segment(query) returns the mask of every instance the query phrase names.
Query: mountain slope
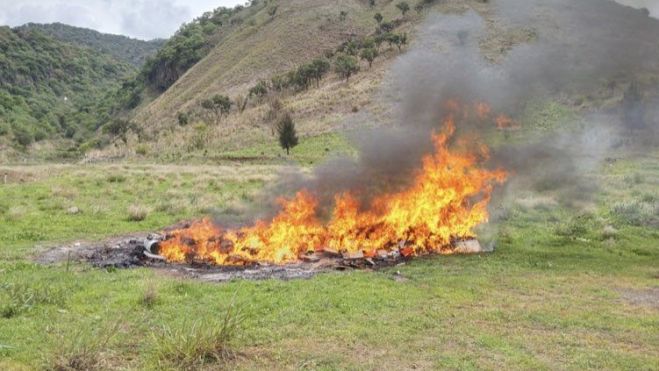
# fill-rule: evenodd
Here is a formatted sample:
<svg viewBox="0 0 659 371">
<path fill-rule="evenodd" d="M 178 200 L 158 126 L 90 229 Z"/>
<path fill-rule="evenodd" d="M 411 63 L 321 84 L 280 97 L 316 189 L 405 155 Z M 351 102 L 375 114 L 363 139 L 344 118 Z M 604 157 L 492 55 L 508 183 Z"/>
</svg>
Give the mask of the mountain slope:
<svg viewBox="0 0 659 371">
<path fill-rule="evenodd" d="M 81 48 L 51 38 L 36 30 L 0 27 L 0 137 L 5 137 L 4 141 L 25 146 L 36 140 L 59 137 L 80 138 L 94 131 L 99 124 L 95 109 L 102 98 L 109 90 L 118 88 L 121 80 L 135 72 L 131 66 L 117 61 L 105 54 L 86 48 Z"/>
<path fill-rule="evenodd" d="M 247 8 L 233 16 L 240 24 L 230 29 L 220 29 L 213 35 L 215 44 L 208 54 L 191 68 L 170 87 L 153 101 L 142 105 L 136 112 L 135 121 L 147 127 L 164 122 L 173 122 L 178 112 L 186 109 L 211 95 L 219 93 L 234 95 L 242 93 L 252 84 L 261 79 L 268 79 L 276 74 L 287 71 L 322 55 L 327 50 L 332 50 L 352 36 L 364 35 L 372 30 L 376 24 L 372 17 L 376 10 L 369 7 L 368 2 L 356 0 L 337 0 L 333 1 L 311 0 L 281 0 L 272 5 L 265 3 Z M 275 5 L 277 10 L 274 15 L 269 14 Z"/>
<path fill-rule="evenodd" d="M 77 46 L 85 46 L 98 51 L 109 54 L 117 60 L 131 65 L 137 68 L 141 67 L 146 62 L 148 58 L 154 55 L 165 42 L 165 40 L 156 40 L 146 41 L 130 38 L 125 36 L 106 34 L 89 29 L 71 26 L 60 23 L 44 24 L 29 23 L 29 24 L 19 27 L 18 30 L 37 30 L 60 41 L 64 42 L 71 43 Z"/>
</svg>

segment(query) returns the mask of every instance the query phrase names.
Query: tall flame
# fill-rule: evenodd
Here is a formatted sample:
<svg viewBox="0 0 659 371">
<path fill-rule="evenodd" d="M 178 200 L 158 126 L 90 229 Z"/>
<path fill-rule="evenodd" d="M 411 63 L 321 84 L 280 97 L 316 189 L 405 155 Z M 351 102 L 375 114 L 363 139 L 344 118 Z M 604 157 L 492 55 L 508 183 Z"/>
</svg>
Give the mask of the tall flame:
<svg viewBox="0 0 659 371">
<path fill-rule="evenodd" d="M 190 227 L 170 232 L 170 237 L 161 244 L 160 253 L 170 262 L 183 262 L 193 258 L 221 265 L 240 265 L 256 262 L 283 264 L 297 261 L 301 255 L 311 251 L 328 250 L 347 252 L 363 252 L 365 256 L 374 256 L 378 250 L 389 250 L 405 245 L 401 252 L 405 255 L 433 253 L 450 253 L 452 240 L 474 237 L 475 226 L 488 221 L 487 207 L 494 185 L 505 181 L 506 173 L 501 170 L 487 170 L 478 166 L 478 162 L 488 158 L 488 149 L 483 145 L 475 152 L 449 150 L 448 141 L 456 132 L 452 114 L 445 121 L 442 131 L 433 135 L 434 153 L 425 156 L 409 187 L 399 192 L 382 194 L 376 197 L 367 205 L 361 205 L 354 193 L 348 192 L 336 195 L 333 213 L 325 224 L 317 217 L 318 201 L 309 190 L 301 190 L 291 199 L 278 199 L 282 210 L 269 222 L 259 221 L 252 226 L 233 230 L 224 230 L 207 219 L 194 223 Z M 476 110 L 481 114 L 489 114 L 489 108 L 480 104 Z"/>
</svg>

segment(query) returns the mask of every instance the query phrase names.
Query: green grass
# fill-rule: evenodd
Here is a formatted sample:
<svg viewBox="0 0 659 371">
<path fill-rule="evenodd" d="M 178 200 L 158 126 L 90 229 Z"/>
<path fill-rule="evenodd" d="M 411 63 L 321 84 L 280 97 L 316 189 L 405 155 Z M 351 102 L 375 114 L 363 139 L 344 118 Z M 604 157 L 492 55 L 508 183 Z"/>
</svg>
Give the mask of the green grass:
<svg viewBox="0 0 659 371">
<path fill-rule="evenodd" d="M 159 229 L 177 221 L 210 213 L 236 203 L 249 200 L 253 193 L 262 187 L 264 178 L 272 171 L 266 170 L 259 174 L 257 169 L 252 173 L 237 171 L 233 168 L 193 166 L 100 166 L 78 167 L 65 166 L 42 178 L 26 183 L 10 183 L 0 187 L 0 239 L 4 245 L 0 250 L 0 258 L 9 259 L 23 256 L 27 250 L 39 244 L 83 238 L 94 239 L 121 233 Z M 38 173 L 45 170 L 41 167 L 32 169 L 28 167 L 20 170 L 25 173 Z M 72 208 L 77 208 L 79 212 L 73 212 Z"/>
<path fill-rule="evenodd" d="M 646 225 L 616 211 L 616 202 L 656 202 L 659 177 L 656 152 L 607 165 L 598 176 L 603 185 L 592 208 L 576 213 L 549 202 L 523 202 L 513 205 L 499 228 L 498 250 L 492 255 L 421 258 L 404 265 L 375 272 L 360 271 L 322 274 L 310 280 L 245 282 L 213 284 L 178 278 L 149 269 L 101 270 L 82 264 L 43 266 L 29 262 L 35 246 L 73 239 L 92 239 L 138 230 L 155 230 L 179 219 L 201 215 L 210 204 L 226 205 L 249 198 L 267 179 L 268 167 L 244 165 L 238 168 L 201 166 L 72 166 L 57 168 L 45 177 L 30 167 L 19 168 L 26 182 L 1 186 L 0 304 L 11 307 L 0 320 L 0 369 L 25 369 L 74 363 L 102 369 L 144 369 L 218 367 L 245 369 L 299 368 L 316 369 L 482 369 L 656 369 L 659 364 L 659 311 L 649 303 L 631 301 L 658 286 L 659 232 L 651 220 Z M 151 205 L 169 199 L 181 199 L 186 206 L 154 207 L 142 222 L 129 221 L 128 207 L 133 204 Z M 227 338 L 218 335 L 230 308 L 241 310 L 241 319 Z M 71 216 L 65 209 L 74 204 L 83 211 Z M 208 201 L 186 204 L 192 195 Z M 91 211 L 94 205 L 105 205 L 99 215 Z M 218 357 L 226 348 L 234 357 Z M 604 233 L 606 226 L 615 229 L 615 233 Z M 538 195 L 519 195 L 531 199 Z"/>
<path fill-rule="evenodd" d="M 350 154 L 354 154 L 354 149 L 347 140 L 343 134 L 333 132 L 315 136 L 300 138 L 299 145 L 293 148 L 288 156 L 275 139 L 239 150 L 224 152 L 218 155 L 219 158 L 232 159 L 232 158 L 243 159 L 266 162 L 275 162 L 294 161 L 302 165 L 312 165 L 324 159 L 329 155 Z"/>
</svg>

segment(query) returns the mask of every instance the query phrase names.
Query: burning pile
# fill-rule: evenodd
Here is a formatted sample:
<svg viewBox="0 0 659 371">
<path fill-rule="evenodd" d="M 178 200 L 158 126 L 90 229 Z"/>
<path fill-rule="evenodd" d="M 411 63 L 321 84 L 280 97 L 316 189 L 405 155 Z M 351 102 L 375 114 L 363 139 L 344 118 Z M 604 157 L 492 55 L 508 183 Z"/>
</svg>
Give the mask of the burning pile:
<svg viewBox="0 0 659 371">
<path fill-rule="evenodd" d="M 255 225 L 234 230 L 225 230 L 206 219 L 196 222 L 188 228 L 171 231 L 160 245 L 159 253 L 170 262 L 185 262 L 195 259 L 218 265 L 248 265 L 254 263 L 286 264 L 296 262 L 308 253 L 326 251 L 357 254 L 369 258 L 396 250 L 404 257 L 433 253 L 446 254 L 453 252 L 455 242 L 474 237 L 473 228 L 488 220 L 487 208 L 494 185 L 504 182 L 507 174 L 501 170 L 487 170 L 478 165 L 488 157 L 488 148 L 481 144 L 476 151 L 466 151 L 468 143 L 458 140 L 450 151 L 447 144 L 455 133 L 454 114 L 445 119 L 442 131 L 433 135 L 434 153 L 426 155 L 410 186 L 402 191 L 377 196 L 367 205 L 361 205 L 356 194 L 350 192 L 334 195 L 335 206 L 331 216 L 325 223 L 318 218 L 318 201 L 311 191 L 301 190 L 291 199 L 278 199 L 282 210 L 270 221 L 257 221 Z M 481 113 L 484 106 L 478 106 Z"/>
</svg>

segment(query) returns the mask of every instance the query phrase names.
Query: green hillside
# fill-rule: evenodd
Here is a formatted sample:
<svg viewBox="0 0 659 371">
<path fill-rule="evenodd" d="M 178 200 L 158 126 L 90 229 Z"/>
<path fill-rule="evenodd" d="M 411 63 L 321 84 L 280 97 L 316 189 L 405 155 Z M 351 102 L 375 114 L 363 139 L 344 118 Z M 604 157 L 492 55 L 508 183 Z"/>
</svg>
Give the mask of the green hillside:
<svg viewBox="0 0 659 371">
<path fill-rule="evenodd" d="M 134 69 L 129 65 L 117 61 L 106 54 L 86 48 L 82 48 L 56 40 L 36 30 L 0 27 L 0 144 L 16 147 L 24 147 L 34 142 L 49 138 L 58 138 L 81 139 L 93 132 L 101 122 L 98 106 L 103 97 L 109 90 L 117 88 L 122 80 L 134 73 Z"/>
<path fill-rule="evenodd" d="M 155 40 L 147 41 L 135 39 L 119 35 L 105 34 L 89 29 L 71 26 L 60 23 L 44 24 L 29 23 L 29 24 L 19 27 L 18 30 L 37 30 L 60 41 L 71 43 L 78 46 L 85 46 L 98 51 L 111 55 L 117 60 L 131 65 L 137 68 L 141 67 L 146 62 L 148 58 L 154 55 L 165 42 L 165 40 Z"/>
</svg>

